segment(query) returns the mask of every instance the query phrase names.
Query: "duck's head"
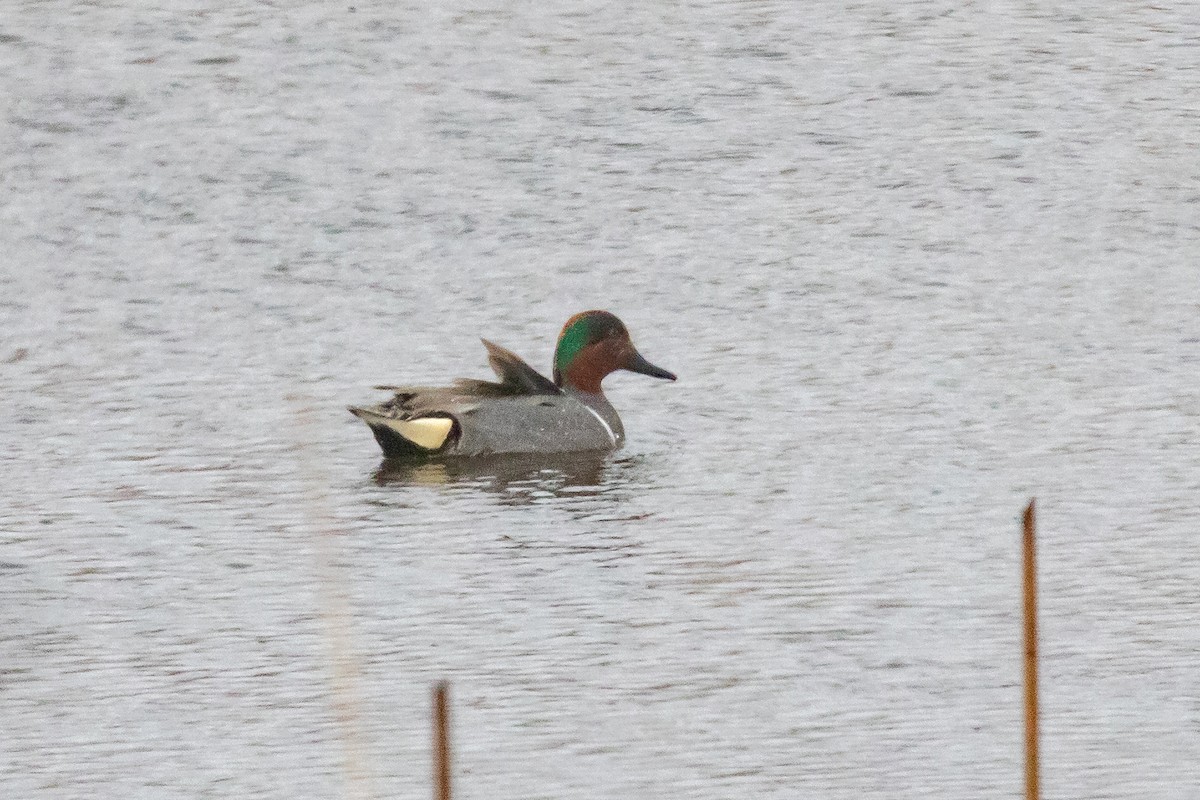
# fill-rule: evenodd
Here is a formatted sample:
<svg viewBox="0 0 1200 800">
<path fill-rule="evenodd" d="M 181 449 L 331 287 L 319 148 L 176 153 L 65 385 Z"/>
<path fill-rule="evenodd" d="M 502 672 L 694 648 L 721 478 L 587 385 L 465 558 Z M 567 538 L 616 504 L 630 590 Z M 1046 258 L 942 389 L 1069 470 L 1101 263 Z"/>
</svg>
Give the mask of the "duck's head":
<svg viewBox="0 0 1200 800">
<path fill-rule="evenodd" d="M 553 377 L 557 385 L 591 393 L 600 393 L 602 380 L 611 372 L 622 369 L 672 381 L 677 378 L 674 374 L 650 363 L 635 349 L 625 325 L 614 315 L 605 311 L 593 310 L 574 315 L 566 323 L 558 339 L 554 362 Z"/>
</svg>

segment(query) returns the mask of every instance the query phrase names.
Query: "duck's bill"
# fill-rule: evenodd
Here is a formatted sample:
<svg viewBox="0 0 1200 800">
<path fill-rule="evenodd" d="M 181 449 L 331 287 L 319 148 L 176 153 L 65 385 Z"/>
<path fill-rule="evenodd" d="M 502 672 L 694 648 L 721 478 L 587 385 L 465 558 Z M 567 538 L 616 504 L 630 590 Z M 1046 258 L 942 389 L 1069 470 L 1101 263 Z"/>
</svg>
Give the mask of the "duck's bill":
<svg viewBox="0 0 1200 800">
<path fill-rule="evenodd" d="M 676 381 L 676 375 L 649 362 L 645 358 L 635 351 L 625 365 L 624 368 L 630 371 L 658 378 Z"/>
</svg>

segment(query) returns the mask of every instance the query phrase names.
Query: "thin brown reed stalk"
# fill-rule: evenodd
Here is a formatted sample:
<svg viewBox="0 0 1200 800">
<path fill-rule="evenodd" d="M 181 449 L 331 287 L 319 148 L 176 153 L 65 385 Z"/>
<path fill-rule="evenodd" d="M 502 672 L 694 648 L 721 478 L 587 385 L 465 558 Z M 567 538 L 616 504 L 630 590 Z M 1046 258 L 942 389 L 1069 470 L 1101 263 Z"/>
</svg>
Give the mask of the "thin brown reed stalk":
<svg viewBox="0 0 1200 800">
<path fill-rule="evenodd" d="M 433 745 L 434 763 L 433 767 L 434 789 L 434 800 L 451 800 L 451 762 L 448 726 L 448 683 L 442 680 L 433 687 Z"/>
<path fill-rule="evenodd" d="M 1038 800 L 1040 791 L 1038 713 L 1038 662 L 1037 601 L 1035 537 L 1035 501 L 1031 499 L 1024 512 L 1023 521 L 1024 646 L 1025 720 L 1025 780 L 1027 800 Z"/>
</svg>

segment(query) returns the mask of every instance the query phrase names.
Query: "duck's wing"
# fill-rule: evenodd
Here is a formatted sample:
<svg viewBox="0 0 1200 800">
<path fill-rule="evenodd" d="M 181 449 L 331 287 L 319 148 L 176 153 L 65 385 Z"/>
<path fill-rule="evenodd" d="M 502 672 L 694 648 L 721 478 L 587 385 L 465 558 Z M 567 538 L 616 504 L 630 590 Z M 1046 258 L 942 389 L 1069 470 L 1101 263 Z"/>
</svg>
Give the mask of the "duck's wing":
<svg viewBox="0 0 1200 800">
<path fill-rule="evenodd" d="M 456 412 L 474 407 L 480 398 L 507 393 L 499 383 L 457 381 L 453 386 L 433 387 L 384 385 L 374 387 L 379 390 L 393 392 L 393 398 L 366 408 L 395 418 L 406 419 L 423 416 L 432 412 Z M 486 387 L 495 387 L 491 391 Z"/>
<path fill-rule="evenodd" d="M 460 402 L 475 398 L 499 397 L 519 395 L 562 395 L 563 391 L 553 381 L 539 373 L 514 353 L 487 340 L 482 340 L 488 352 L 490 365 L 500 380 L 494 381 L 466 378 L 457 379 L 448 387 L 381 385 L 373 387 L 378 390 L 391 392 L 396 396 L 384 405 L 411 411 L 435 405 L 440 402 Z"/>
<path fill-rule="evenodd" d="M 535 370 L 516 354 L 483 338 L 483 343 L 488 352 L 490 365 L 500 379 L 499 386 L 504 387 L 508 393 L 531 395 L 563 395 L 562 389 L 552 381 Z"/>
</svg>

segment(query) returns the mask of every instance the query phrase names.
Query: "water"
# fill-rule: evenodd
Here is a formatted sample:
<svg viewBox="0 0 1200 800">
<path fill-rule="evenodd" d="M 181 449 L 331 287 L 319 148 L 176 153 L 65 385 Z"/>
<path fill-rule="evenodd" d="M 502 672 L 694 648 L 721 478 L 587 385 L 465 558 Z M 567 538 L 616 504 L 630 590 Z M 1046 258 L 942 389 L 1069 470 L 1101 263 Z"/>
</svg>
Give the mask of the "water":
<svg viewBox="0 0 1200 800">
<path fill-rule="evenodd" d="M 227 8 L 10 4 L 0 19 L 0 244 L 0 481 L 0 781 L 6 797 L 428 797 L 429 685 L 451 679 L 459 796 L 466 798 L 1017 797 L 1021 784 L 1018 516 L 1029 496 L 1040 498 L 1045 794 L 1058 798 L 1196 798 L 1200 793 L 1198 493 L 1200 176 L 1200 30 L 1187 6 L 961 4 L 461 4 L 432 6 L 359 3 Z M 379 399 L 371 385 L 486 375 L 483 335 L 548 368 L 553 336 L 569 314 L 594 306 L 619 313 L 647 358 L 681 375 L 676 385 L 620 374 L 606 385 L 628 428 L 627 449 L 603 461 L 382 470 L 376 444 L 343 406 Z"/>
</svg>

